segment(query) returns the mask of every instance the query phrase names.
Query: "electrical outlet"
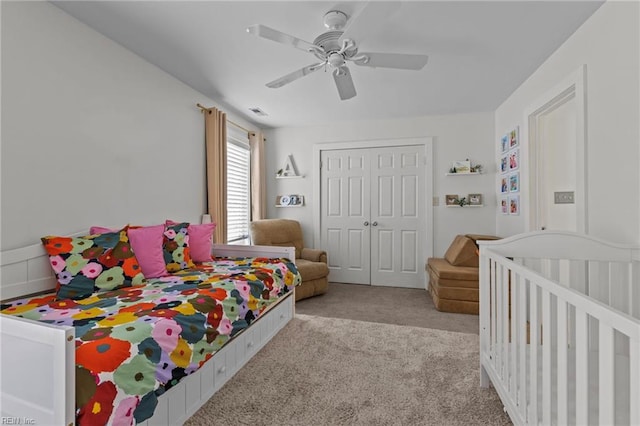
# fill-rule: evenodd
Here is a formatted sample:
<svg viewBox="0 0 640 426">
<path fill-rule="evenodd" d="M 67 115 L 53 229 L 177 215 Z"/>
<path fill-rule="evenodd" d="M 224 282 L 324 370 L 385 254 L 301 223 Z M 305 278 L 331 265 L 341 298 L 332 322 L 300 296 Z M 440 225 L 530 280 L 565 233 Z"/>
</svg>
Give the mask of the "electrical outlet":
<svg viewBox="0 0 640 426">
<path fill-rule="evenodd" d="M 433 206 L 439 206 L 439 198 L 438 196 L 434 196 L 433 199 Z"/>
</svg>

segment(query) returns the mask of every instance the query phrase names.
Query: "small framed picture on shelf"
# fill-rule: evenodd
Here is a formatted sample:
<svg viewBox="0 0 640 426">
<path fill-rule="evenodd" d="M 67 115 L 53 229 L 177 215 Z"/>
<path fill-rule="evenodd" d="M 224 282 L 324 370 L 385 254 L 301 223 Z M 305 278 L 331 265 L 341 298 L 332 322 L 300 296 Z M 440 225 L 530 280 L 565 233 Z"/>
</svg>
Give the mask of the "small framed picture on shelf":
<svg viewBox="0 0 640 426">
<path fill-rule="evenodd" d="M 501 177 L 500 184 L 500 193 L 504 193 L 502 194 L 509 192 L 508 187 L 508 177 L 509 176 L 505 175 Z"/>
<path fill-rule="evenodd" d="M 512 171 L 518 169 L 519 165 L 519 148 L 518 150 L 517 148 L 510 151 L 508 157 L 510 158 L 508 159 L 509 165 L 509 170 Z"/>
<path fill-rule="evenodd" d="M 501 157 L 500 162 L 500 169 L 501 173 L 504 173 L 508 171 L 508 155 L 505 155 Z"/>
<path fill-rule="evenodd" d="M 471 169 L 471 163 L 468 159 L 463 161 L 454 161 L 452 169 L 453 168 L 454 169 L 456 173 L 470 173 Z"/>
<path fill-rule="evenodd" d="M 509 207 L 509 214 L 512 215 L 519 215 L 520 211 L 520 199 L 519 195 L 511 195 L 508 197 Z"/>
<path fill-rule="evenodd" d="M 449 194 L 445 196 L 445 201 L 447 206 L 458 205 L 459 205 L 459 196 L 456 194 Z"/>
<path fill-rule="evenodd" d="M 501 153 L 506 153 L 509 149 L 509 135 L 504 135 L 501 140 Z"/>
<path fill-rule="evenodd" d="M 508 199 L 507 197 L 501 197 L 500 202 L 500 209 L 502 214 L 507 215 L 509 214 Z"/>
<path fill-rule="evenodd" d="M 304 205 L 304 196 L 296 194 L 289 195 L 280 195 L 276 196 L 276 207 L 300 207 Z"/>
<path fill-rule="evenodd" d="M 519 192 L 519 186 L 520 188 L 519 179 L 519 172 L 514 172 L 509 175 L 509 192 Z"/>
<path fill-rule="evenodd" d="M 468 197 L 469 205 L 482 205 L 482 194 L 469 194 Z"/>
<path fill-rule="evenodd" d="M 516 147 L 519 143 L 518 127 L 516 125 L 516 128 L 512 130 L 509 134 L 509 147 L 510 149 Z"/>
</svg>

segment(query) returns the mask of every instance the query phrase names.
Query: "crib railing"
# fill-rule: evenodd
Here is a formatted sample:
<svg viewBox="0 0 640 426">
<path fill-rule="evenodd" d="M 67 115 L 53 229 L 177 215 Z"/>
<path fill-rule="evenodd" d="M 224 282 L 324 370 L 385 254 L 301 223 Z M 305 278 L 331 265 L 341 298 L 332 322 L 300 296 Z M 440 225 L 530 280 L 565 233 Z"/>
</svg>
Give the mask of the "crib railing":
<svg viewBox="0 0 640 426">
<path fill-rule="evenodd" d="M 614 247 L 599 240 L 571 233 L 543 233 L 528 234 L 480 246 L 480 329 L 481 387 L 493 383 L 514 424 L 640 424 L 640 267 L 637 249 Z M 562 258 L 561 254 L 568 254 L 572 259 Z"/>
</svg>

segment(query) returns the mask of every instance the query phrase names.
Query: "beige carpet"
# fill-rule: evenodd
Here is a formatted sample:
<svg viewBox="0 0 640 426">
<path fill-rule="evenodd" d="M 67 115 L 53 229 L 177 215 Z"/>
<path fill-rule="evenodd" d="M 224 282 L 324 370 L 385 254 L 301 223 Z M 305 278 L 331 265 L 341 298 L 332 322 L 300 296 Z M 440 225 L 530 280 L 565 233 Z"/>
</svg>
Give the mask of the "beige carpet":
<svg viewBox="0 0 640 426">
<path fill-rule="evenodd" d="M 479 389 L 478 364 L 478 336 L 432 329 L 297 314 L 295 318 L 191 418 L 185 425 L 472 425 L 500 425 L 511 424 L 494 389 Z"/>
<path fill-rule="evenodd" d="M 296 302 L 296 312 L 309 315 L 358 320 L 390 324 L 405 325 L 475 334 L 479 333 L 478 315 L 473 315 L 442 312 L 436 310 L 431 297 L 425 289 L 398 288 L 336 283 L 330 282 L 328 293 Z"/>
</svg>

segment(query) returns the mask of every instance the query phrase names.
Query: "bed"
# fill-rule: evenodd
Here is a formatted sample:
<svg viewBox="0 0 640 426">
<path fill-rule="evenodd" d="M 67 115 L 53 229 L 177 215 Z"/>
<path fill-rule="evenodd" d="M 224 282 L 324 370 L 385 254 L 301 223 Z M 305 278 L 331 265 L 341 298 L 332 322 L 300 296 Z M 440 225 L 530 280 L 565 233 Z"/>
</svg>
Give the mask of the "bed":
<svg viewBox="0 0 640 426">
<path fill-rule="evenodd" d="M 102 293 L 80 301 L 55 301 L 53 296 L 40 294 L 16 300 L 22 296 L 53 290 L 57 282 L 42 244 L 2 252 L 0 263 L 2 307 L 0 318 L 0 336 L 2 343 L 0 353 L 0 405 L 2 418 L 18 424 L 62 425 L 111 423 L 116 424 L 173 425 L 183 423 L 199 408 L 294 316 L 294 288 L 301 279 L 290 259 L 296 258 L 291 247 L 213 245 L 214 261 L 141 284 Z M 142 370 L 136 362 L 153 358 L 159 364 L 155 371 Z M 204 313 L 206 317 L 207 332 L 188 321 Z M 76 363 L 76 357 L 93 366 L 88 373 Z M 166 349 L 167 337 L 178 330 L 180 334 Z M 123 348 L 123 333 L 133 337 L 130 346 Z M 139 327 L 129 324 L 127 316 L 137 315 Z M 90 398 L 84 395 L 86 382 L 94 387 Z M 111 341 L 107 353 L 104 343 L 117 332 L 121 334 Z M 152 330 L 166 337 L 143 337 Z M 157 319 L 168 313 L 172 320 L 161 322 Z M 140 318 L 153 323 L 153 328 L 142 322 Z M 93 365 L 105 370 L 96 374 Z M 122 365 L 114 367 L 117 357 Z M 77 408 L 76 399 L 84 402 Z M 116 390 L 111 384 L 119 382 Z"/>
<path fill-rule="evenodd" d="M 613 244 L 596 238 L 569 232 L 540 231 L 513 236 L 499 241 L 480 241 L 480 382 L 482 387 L 494 386 L 514 424 L 581 424 L 640 424 L 640 248 Z"/>
</svg>

